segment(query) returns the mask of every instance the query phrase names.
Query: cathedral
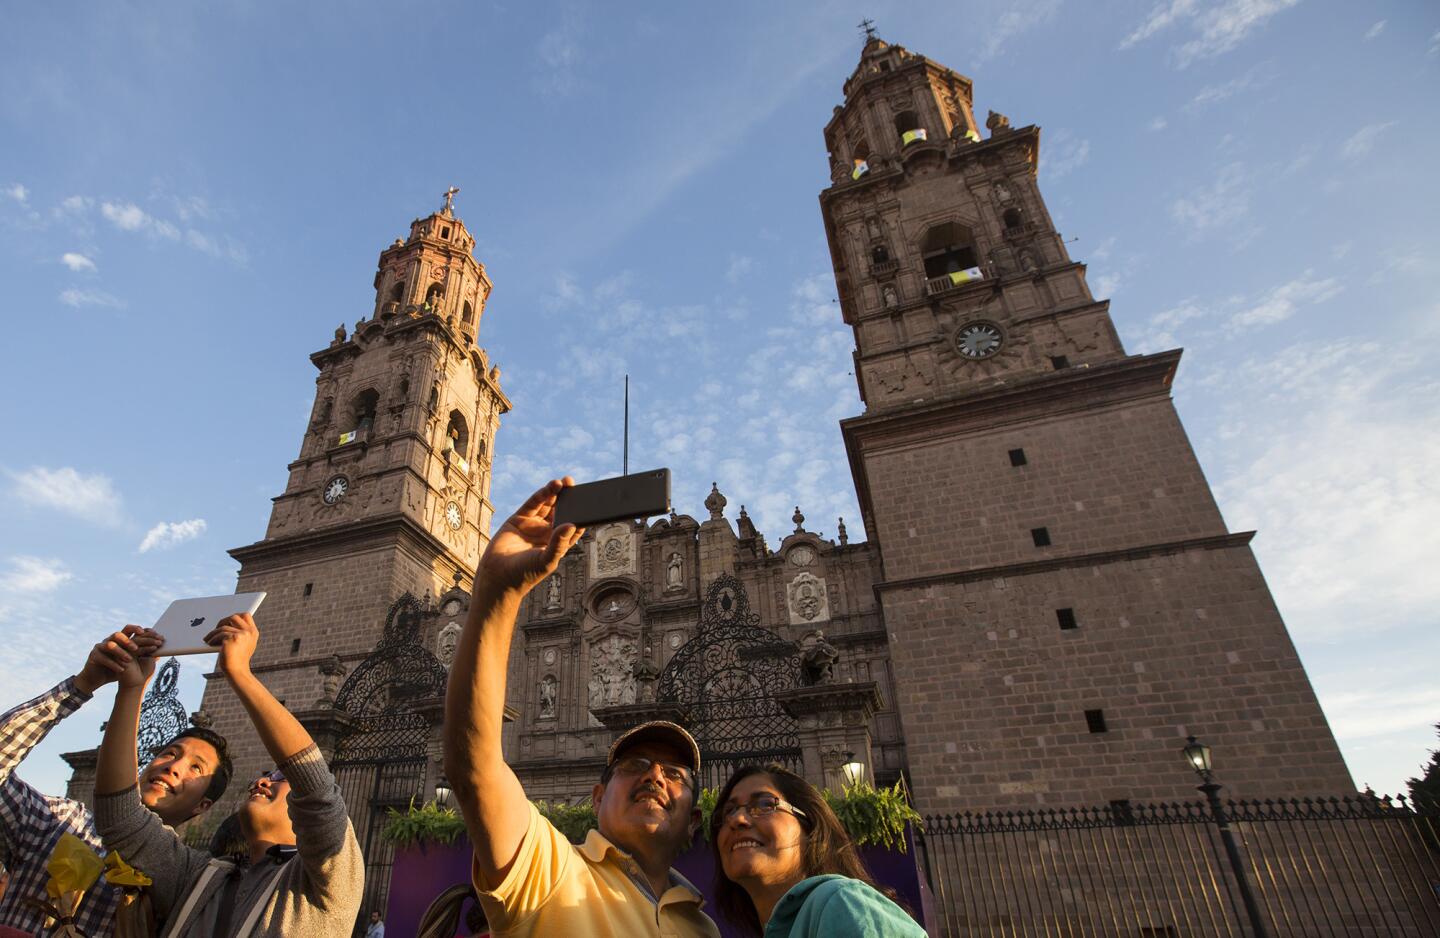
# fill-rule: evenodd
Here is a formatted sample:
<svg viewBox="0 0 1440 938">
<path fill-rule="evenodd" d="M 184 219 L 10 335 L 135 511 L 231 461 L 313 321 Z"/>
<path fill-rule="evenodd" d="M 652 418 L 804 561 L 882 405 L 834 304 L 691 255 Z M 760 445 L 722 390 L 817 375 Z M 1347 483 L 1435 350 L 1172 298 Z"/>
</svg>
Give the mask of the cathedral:
<svg viewBox="0 0 1440 938">
<path fill-rule="evenodd" d="M 509 668 L 506 755 L 533 799 L 587 800 L 614 734 L 645 719 L 671 718 L 690 726 L 703 750 L 706 786 L 718 786 L 738 763 L 776 760 L 830 787 L 856 775 L 884 785 L 903 780 L 921 814 L 1193 797 L 1194 781 L 1177 754 L 1192 733 L 1224 751 L 1226 784 L 1235 797 L 1354 792 L 1353 783 L 1249 545 L 1253 532 L 1229 532 L 1170 399 L 1181 351 L 1131 355 L 1053 225 L 1037 182 L 1041 132 L 993 112 L 977 122 L 969 78 L 872 35 L 824 131 L 830 183 L 818 197 L 844 322 L 852 328 L 862 411 L 840 423 L 862 515 L 823 539 L 796 508 L 793 531 L 757 531 L 736 492 L 717 479 L 705 501 L 662 517 L 594 527 L 522 607 Z M 237 591 L 267 591 L 254 670 L 308 727 L 332 761 L 371 865 L 367 908 L 385 896 L 389 858 L 377 835 L 385 810 L 444 792 L 438 735 L 446 670 L 467 610 L 470 581 L 495 519 L 488 488 L 509 400 L 478 336 L 491 283 L 451 195 L 379 254 L 373 310 L 310 357 L 317 374 L 313 413 L 261 541 L 230 551 L 240 564 Z M 268 768 L 263 750 L 224 680 L 210 673 L 199 719 L 232 739 L 239 780 Z M 93 776 L 93 755 L 73 753 L 72 793 L 84 794 Z"/>
</svg>

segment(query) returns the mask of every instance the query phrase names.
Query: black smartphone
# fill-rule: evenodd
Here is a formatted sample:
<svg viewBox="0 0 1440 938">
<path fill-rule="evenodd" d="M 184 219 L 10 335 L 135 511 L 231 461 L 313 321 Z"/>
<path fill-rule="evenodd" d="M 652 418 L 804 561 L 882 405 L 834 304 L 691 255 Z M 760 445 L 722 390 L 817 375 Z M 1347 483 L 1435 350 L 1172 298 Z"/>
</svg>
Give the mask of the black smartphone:
<svg viewBox="0 0 1440 938">
<path fill-rule="evenodd" d="M 570 523 L 580 527 L 606 522 L 649 517 L 670 512 L 670 469 L 663 468 L 573 486 L 563 489 L 557 497 L 554 512 L 554 525 Z"/>
</svg>

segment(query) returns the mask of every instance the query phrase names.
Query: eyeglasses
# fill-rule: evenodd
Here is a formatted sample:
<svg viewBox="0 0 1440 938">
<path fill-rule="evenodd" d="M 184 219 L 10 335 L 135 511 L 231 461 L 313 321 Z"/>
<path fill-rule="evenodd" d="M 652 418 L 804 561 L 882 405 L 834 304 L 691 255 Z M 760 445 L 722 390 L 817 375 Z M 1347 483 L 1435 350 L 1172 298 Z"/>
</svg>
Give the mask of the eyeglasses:
<svg viewBox="0 0 1440 938">
<path fill-rule="evenodd" d="M 807 816 L 802 810 L 781 799 L 766 795 L 761 795 L 744 804 L 734 803 L 729 803 L 722 809 L 722 821 L 728 821 L 737 816 L 742 809 L 751 819 L 772 814 L 778 810 L 788 813 L 798 818 L 803 818 Z"/>
<path fill-rule="evenodd" d="M 638 756 L 632 756 L 617 760 L 612 766 L 613 771 L 628 777 L 638 777 L 649 773 L 652 767 L 658 765 L 666 781 L 672 784 L 689 786 L 691 781 L 691 771 L 686 767 Z"/>
<path fill-rule="evenodd" d="M 268 780 L 273 783 L 278 783 L 286 780 L 283 771 L 276 769 L 268 773 L 263 774 L 256 779 L 257 783 L 262 780 Z"/>
</svg>

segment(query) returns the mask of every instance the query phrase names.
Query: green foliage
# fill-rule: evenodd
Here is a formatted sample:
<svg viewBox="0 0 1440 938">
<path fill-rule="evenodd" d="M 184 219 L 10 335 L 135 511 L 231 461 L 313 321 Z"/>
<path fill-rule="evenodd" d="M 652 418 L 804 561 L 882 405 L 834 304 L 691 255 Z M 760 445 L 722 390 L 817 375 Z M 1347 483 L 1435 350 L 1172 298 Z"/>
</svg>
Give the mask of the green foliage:
<svg viewBox="0 0 1440 938">
<path fill-rule="evenodd" d="M 390 843 L 403 847 L 429 843 L 454 843 L 464 832 L 464 822 L 453 808 L 442 807 L 432 800 L 416 808 L 413 798 L 408 808 L 404 813 L 393 808 L 387 809 L 387 820 L 381 832 L 382 837 Z"/>
<path fill-rule="evenodd" d="M 581 844 L 590 830 L 597 828 L 598 820 L 592 804 L 588 802 L 578 805 L 568 805 L 562 802 L 554 802 L 536 801 L 535 805 L 540 814 L 548 820 L 572 843 Z"/>
<path fill-rule="evenodd" d="M 879 788 L 864 782 L 847 786 L 839 792 L 822 790 L 823 796 L 857 845 L 878 844 L 893 850 L 905 851 L 904 831 L 907 824 L 922 820 L 909 802 L 908 796 L 900 783 L 888 788 Z M 389 808 L 382 836 L 397 847 L 431 843 L 451 844 L 464 835 L 464 823 L 455 810 L 429 802 L 417 807 L 413 801 L 405 812 Z M 573 805 L 556 802 L 536 801 L 536 809 L 573 843 L 581 843 L 598 822 L 593 806 L 588 803 Z M 702 816 L 702 830 L 708 841 L 711 818 L 716 807 L 718 789 L 701 790 L 698 803 Z"/>
<path fill-rule="evenodd" d="M 1431 811 L 1440 806 L 1440 749 L 1431 752 L 1431 758 L 1428 765 L 1424 766 L 1424 774 L 1419 778 L 1412 778 L 1407 781 L 1412 800 L 1419 806 L 1428 807 Z M 1436 729 L 1440 732 L 1440 724 L 1436 724 Z"/>
<path fill-rule="evenodd" d="M 825 788 L 822 794 L 858 847 L 876 843 L 888 849 L 906 852 L 904 833 L 907 823 L 921 822 L 921 817 L 909 803 L 908 794 L 899 782 L 889 788 L 877 788 L 866 781 L 848 785 L 838 793 Z"/>
</svg>

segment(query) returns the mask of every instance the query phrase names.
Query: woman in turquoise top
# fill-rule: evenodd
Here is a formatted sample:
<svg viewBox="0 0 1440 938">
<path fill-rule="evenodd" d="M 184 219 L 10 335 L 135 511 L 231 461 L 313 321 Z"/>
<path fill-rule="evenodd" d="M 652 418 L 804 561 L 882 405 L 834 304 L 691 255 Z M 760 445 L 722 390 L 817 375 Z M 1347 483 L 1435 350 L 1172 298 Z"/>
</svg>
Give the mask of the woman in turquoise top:
<svg viewBox="0 0 1440 938">
<path fill-rule="evenodd" d="M 852 938 L 924 938 L 926 932 L 902 909 L 878 890 L 862 863 L 855 846 L 819 791 L 799 776 L 777 765 L 740 767 L 721 790 L 711 820 L 711 844 L 717 860 L 717 905 L 724 916 L 747 932 L 767 938 L 820 938 L 825 935 Z"/>
</svg>

